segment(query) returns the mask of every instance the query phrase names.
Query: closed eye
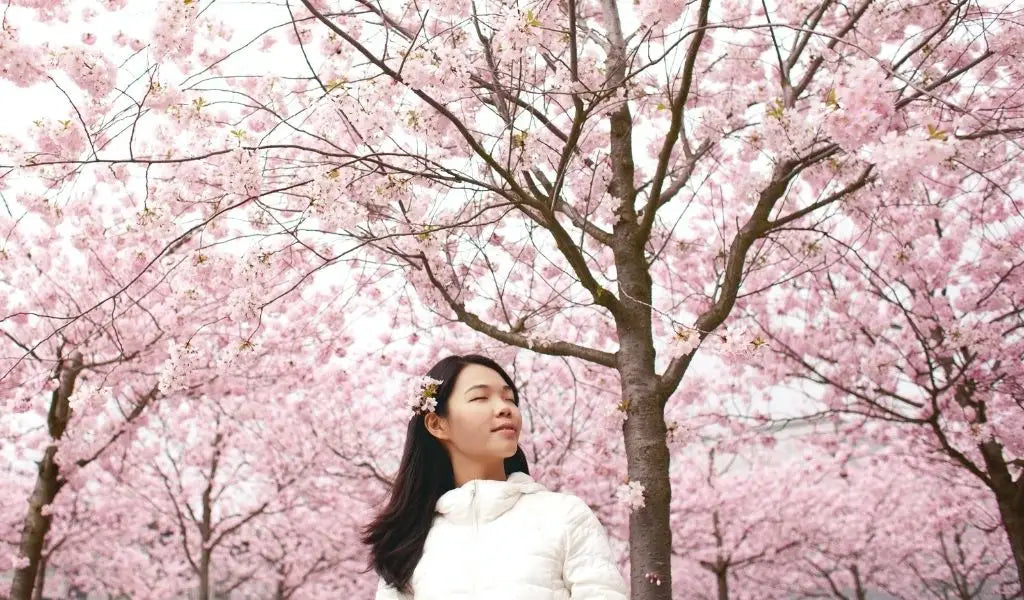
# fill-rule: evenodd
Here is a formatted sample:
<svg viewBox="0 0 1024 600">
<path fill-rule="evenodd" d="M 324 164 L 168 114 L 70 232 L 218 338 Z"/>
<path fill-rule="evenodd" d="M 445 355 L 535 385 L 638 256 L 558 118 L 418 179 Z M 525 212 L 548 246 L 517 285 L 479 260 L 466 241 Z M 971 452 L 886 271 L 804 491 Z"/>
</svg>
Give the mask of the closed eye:
<svg viewBox="0 0 1024 600">
<path fill-rule="evenodd" d="M 502 399 L 506 402 L 511 402 L 517 405 L 518 407 L 518 404 L 515 400 L 515 398 L 510 397 Z M 469 400 L 471 401 L 482 400 L 486 401 L 488 397 L 476 397 Z"/>
</svg>

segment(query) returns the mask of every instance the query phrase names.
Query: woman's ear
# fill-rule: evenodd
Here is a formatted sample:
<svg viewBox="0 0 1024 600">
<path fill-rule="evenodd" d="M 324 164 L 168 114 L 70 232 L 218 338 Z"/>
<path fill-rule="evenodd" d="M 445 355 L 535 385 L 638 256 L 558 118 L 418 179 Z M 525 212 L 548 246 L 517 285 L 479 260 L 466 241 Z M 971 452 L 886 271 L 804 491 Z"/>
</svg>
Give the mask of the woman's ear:
<svg viewBox="0 0 1024 600">
<path fill-rule="evenodd" d="M 448 426 L 447 421 L 435 413 L 432 412 L 425 415 L 424 421 L 425 426 L 429 433 L 439 440 L 448 440 L 450 437 L 448 431 Z"/>
</svg>

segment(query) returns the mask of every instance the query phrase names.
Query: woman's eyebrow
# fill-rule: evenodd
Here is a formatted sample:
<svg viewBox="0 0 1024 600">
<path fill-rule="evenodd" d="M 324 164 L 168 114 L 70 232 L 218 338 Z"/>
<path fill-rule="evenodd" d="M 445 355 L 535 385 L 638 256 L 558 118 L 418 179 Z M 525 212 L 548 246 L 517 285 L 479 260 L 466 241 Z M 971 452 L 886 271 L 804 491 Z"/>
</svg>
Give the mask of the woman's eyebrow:
<svg viewBox="0 0 1024 600">
<path fill-rule="evenodd" d="M 477 384 L 467 389 L 465 393 L 467 394 L 474 390 L 478 388 L 490 388 L 489 384 Z M 512 387 L 506 384 L 502 388 L 503 391 L 511 391 Z"/>
</svg>

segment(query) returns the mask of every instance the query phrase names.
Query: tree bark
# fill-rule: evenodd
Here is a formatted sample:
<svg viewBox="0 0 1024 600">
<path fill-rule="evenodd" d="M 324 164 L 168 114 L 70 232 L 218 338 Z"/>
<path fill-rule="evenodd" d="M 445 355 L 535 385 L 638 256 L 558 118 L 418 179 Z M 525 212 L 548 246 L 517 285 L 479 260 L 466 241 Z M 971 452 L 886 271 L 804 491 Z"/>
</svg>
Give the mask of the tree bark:
<svg viewBox="0 0 1024 600">
<path fill-rule="evenodd" d="M 200 596 L 201 600 L 211 600 L 211 567 L 213 546 L 212 507 L 212 498 L 214 482 L 217 475 L 221 449 L 220 445 L 223 439 L 223 434 L 218 431 L 213 441 L 213 450 L 207 482 L 202 495 L 202 520 L 200 524 L 200 531 L 202 543 L 199 566 L 199 576 Z"/>
<path fill-rule="evenodd" d="M 731 559 L 723 554 L 723 538 L 720 527 L 720 519 L 718 510 L 716 508 L 712 513 L 712 520 L 713 532 L 716 542 L 716 557 L 714 562 L 706 561 L 700 561 L 701 566 L 713 573 L 716 580 L 716 596 L 717 600 L 728 600 L 729 596 L 728 578 L 728 574 L 731 564 Z M 714 463 L 714 453 L 713 449 L 709 455 L 710 459 L 709 469 L 713 469 Z"/>
<path fill-rule="evenodd" d="M 862 580 L 859 571 L 859 567 L 855 564 L 850 566 L 851 575 L 853 576 L 855 587 L 855 595 L 858 600 L 867 600 L 867 592 L 864 588 Z"/>
<path fill-rule="evenodd" d="M 630 571 L 632 598 L 646 600 L 669 600 L 671 596 L 671 579 L 670 564 L 671 532 L 669 525 L 669 508 L 671 492 L 668 477 L 669 455 L 665 440 L 667 432 L 659 399 L 650 391 L 654 384 L 633 381 L 625 368 L 622 389 L 623 397 L 630 405 L 627 411 L 628 417 L 623 426 L 629 480 L 644 485 L 644 506 L 630 513 Z"/>
<path fill-rule="evenodd" d="M 636 241 L 637 227 L 631 211 L 624 210 L 615 226 L 616 243 L 613 249 L 623 310 L 616 317 L 616 326 L 619 339 L 618 366 L 623 405 L 627 417 L 623 425 L 623 432 L 629 481 L 643 484 L 645 505 L 630 513 L 630 579 L 631 597 L 635 600 L 670 600 L 672 587 L 671 570 L 672 534 L 669 523 L 671 492 L 669 473 L 670 457 L 667 444 L 667 430 L 663 409 L 665 399 L 661 392 L 661 381 L 655 369 L 651 311 L 652 284 L 643 253 L 643 243 Z"/>
<path fill-rule="evenodd" d="M 46 580 L 46 572 L 48 561 L 48 555 L 43 555 L 41 558 L 39 567 L 37 571 L 37 575 L 33 593 L 33 600 L 43 600 Z"/>
<path fill-rule="evenodd" d="M 201 600 L 212 600 L 210 597 L 210 568 L 211 560 L 210 551 L 205 548 L 201 550 L 200 557 L 199 584 L 199 595 Z"/>
<path fill-rule="evenodd" d="M 629 480 L 643 485 L 645 506 L 630 513 L 630 587 L 632 600 L 671 600 L 671 558 L 669 455 L 666 438 L 667 428 L 664 418 L 661 379 L 656 372 L 652 328 L 652 283 L 645 255 L 646 235 L 637 220 L 634 183 L 635 167 L 632 155 L 632 119 L 628 102 L 623 102 L 609 116 L 612 175 L 609 190 L 616 200 L 612 244 L 621 309 L 613 312 L 620 347 L 616 357 L 624 409 L 627 416 L 623 429 Z M 601 4 L 609 41 L 609 84 L 625 89 L 627 54 L 616 0 L 602 0 Z"/>
<path fill-rule="evenodd" d="M 669 476 L 670 455 L 667 444 L 667 428 L 663 413 L 664 400 L 655 366 L 651 311 L 652 284 L 643 253 L 643 242 L 637 240 L 638 231 L 636 221 L 630 218 L 632 211 L 624 210 L 615 226 L 616 243 L 613 248 L 623 309 L 615 318 L 620 347 L 618 354 L 618 369 L 624 409 L 627 417 L 623 425 L 623 432 L 629 481 L 643 484 L 645 505 L 630 513 L 630 531 L 631 597 L 637 600 L 670 600 L 672 587 L 671 564 L 672 534 L 669 523 L 671 492 Z"/>
<path fill-rule="evenodd" d="M 996 498 L 1003 527 L 1008 539 L 1017 572 L 1019 587 L 1018 593 L 1024 594 L 1024 486 L 1024 479 L 1013 480 L 1002 451 L 1002 445 L 992 439 L 979 445 L 990 480 L 989 484 Z"/>
<path fill-rule="evenodd" d="M 71 417 L 69 399 L 73 392 L 76 381 L 83 367 L 83 358 L 80 352 L 74 351 L 68 360 L 62 360 L 58 368 L 59 385 L 52 394 L 48 418 L 48 431 L 53 442 L 46 447 L 42 460 L 38 464 L 37 480 L 29 500 L 29 506 L 22 532 L 19 550 L 20 556 L 28 559 L 28 565 L 15 571 L 10 594 L 11 600 L 32 600 L 47 534 L 53 517 L 43 514 L 43 509 L 52 503 L 63 484 L 55 458 L 57 450 L 56 442 L 60 440 Z"/>
<path fill-rule="evenodd" d="M 728 572 L 727 568 L 723 568 L 716 571 L 717 595 L 717 600 L 729 600 L 728 576 Z"/>
</svg>

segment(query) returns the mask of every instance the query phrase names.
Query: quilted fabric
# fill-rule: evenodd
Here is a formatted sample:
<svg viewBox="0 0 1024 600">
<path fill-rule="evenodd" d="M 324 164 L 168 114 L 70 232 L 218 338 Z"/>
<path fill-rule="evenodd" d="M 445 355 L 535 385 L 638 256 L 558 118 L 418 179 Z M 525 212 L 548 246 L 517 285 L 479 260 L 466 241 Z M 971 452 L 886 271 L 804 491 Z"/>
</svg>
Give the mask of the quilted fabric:
<svg viewBox="0 0 1024 600">
<path fill-rule="evenodd" d="M 626 600 L 626 583 L 613 560 L 605 530 L 587 504 L 574 495 L 549 491 L 525 473 L 515 472 L 506 481 L 474 480 L 444 494 L 437 502 L 434 521 L 425 543 L 424 553 L 412 576 L 412 596 L 397 591 L 380 580 L 375 600 Z"/>
</svg>

